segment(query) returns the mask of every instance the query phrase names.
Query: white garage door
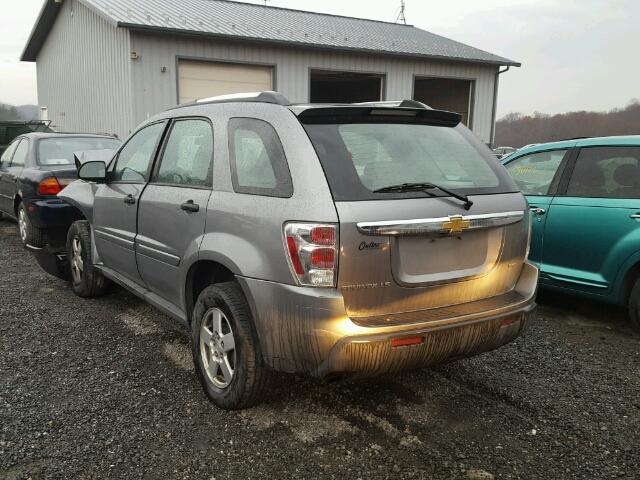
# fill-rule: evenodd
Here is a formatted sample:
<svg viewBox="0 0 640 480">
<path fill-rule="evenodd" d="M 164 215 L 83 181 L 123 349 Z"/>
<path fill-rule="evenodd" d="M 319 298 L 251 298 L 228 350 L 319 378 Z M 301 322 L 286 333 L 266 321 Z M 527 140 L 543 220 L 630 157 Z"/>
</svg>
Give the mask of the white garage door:
<svg viewBox="0 0 640 480">
<path fill-rule="evenodd" d="M 179 60 L 179 103 L 186 103 L 198 99 L 227 94 L 273 90 L 273 68 L 268 66 L 261 66 L 241 64 L 221 63 L 187 60 Z"/>
</svg>

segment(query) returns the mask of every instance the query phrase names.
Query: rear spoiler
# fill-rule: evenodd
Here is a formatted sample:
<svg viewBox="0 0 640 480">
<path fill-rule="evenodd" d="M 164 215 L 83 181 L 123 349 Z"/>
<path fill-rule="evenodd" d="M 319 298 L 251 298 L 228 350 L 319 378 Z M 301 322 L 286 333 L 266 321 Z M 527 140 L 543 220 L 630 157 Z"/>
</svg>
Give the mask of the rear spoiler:
<svg viewBox="0 0 640 480">
<path fill-rule="evenodd" d="M 306 124 L 385 123 L 403 123 L 422 124 L 434 126 L 455 127 L 460 123 L 462 118 L 460 114 L 446 111 L 402 106 L 370 105 L 364 105 L 314 107 L 303 110 L 297 116 L 301 123 Z"/>
</svg>

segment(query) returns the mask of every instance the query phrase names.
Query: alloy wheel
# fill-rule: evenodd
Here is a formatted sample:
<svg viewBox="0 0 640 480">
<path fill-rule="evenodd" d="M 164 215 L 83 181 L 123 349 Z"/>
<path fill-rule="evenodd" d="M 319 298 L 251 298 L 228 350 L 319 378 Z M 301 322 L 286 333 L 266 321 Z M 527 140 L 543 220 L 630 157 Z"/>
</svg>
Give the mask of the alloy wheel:
<svg viewBox="0 0 640 480">
<path fill-rule="evenodd" d="M 236 365 L 236 356 L 235 341 L 232 328 L 231 323 L 220 309 L 216 308 L 211 308 L 205 314 L 201 323 L 200 332 L 200 353 L 204 368 L 210 381 L 217 387 L 222 389 L 229 386 L 233 378 Z"/>
<path fill-rule="evenodd" d="M 84 271 L 84 265 L 82 257 L 82 244 L 79 237 L 74 237 L 72 240 L 72 247 L 71 270 L 73 279 L 75 283 L 79 283 L 82 279 L 83 269 Z"/>
</svg>

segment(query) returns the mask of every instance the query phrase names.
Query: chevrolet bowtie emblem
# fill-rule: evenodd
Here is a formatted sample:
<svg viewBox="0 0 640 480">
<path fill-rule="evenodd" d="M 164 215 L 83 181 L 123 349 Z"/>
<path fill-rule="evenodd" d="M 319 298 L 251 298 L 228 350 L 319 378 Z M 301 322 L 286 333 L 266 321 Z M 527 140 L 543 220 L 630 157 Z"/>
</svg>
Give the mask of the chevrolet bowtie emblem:
<svg viewBox="0 0 640 480">
<path fill-rule="evenodd" d="M 449 220 L 442 223 L 442 230 L 449 234 L 460 233 L 470 227 L 470 221 L 465 219 L 460 215 L 452 215 L 454 216 L 449 216 Z"/>
</svg>

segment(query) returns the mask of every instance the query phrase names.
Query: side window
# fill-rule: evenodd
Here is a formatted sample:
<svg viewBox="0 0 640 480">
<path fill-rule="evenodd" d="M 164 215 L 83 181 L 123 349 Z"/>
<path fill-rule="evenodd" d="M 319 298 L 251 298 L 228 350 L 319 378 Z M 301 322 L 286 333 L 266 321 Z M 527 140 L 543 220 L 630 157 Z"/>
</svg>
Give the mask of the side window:
<svg viewBox="0 0 640 480">
<path fill-rule="evenodd" d="M 524 195 L 548 195 L 551 183 L 567 151 L 566 149 L 535 153 L 523 156 L 512 161 L 505 165 L 505 166 Z"/>
<path fill-rule="evenodd" d="M 13 153 L 20 142 L 20 140 L 18 139 L 10 144 L 5 150 L 0 158 L 0 166 L 4 167 L 8 167 Z"/>
<path fill-rule="evenodd" d="M 160 166 L 154 178 L 154 182 L 167 184 L 204 187 L 211 185 L 213 148 L 213 138 L 212 127 L 208 121 L 199 119 L 177 120 L 172 127 L 162 157 Z"/>
<path fill-rule="evenodd" d="M 119 152 L 112 176 L 112 181 L 120 181 L 140 183 L 144 183 L 147 179 L 147 174 L 156 146 L 166 123 L 160 122 L 146 127 L 134 134 Z"/>
<path fill-rule="evenodd" d="M 586 147 L 581 149 L 568 185 L 566 195 L 584 197 L 627 198 L 640 198 L 640 147 Z"/>
<path fill-rule="evenodd" d="M 293 194 L 293 188 L 290 173 L 285 155 L 279 138 L 273 127 L 265 121 L 247 118 L 234 118 L 229 120 L 229 149 L 233 188 L 234 192 L 287 198 Z"/>
<path fill-rule="evenodd" d="M 27 158 L 29 147 L 29 140 L 22 139 L 20 143 L 15 150 L 11 163 L 11 166 L 24 166 Z"/>
</svg>

